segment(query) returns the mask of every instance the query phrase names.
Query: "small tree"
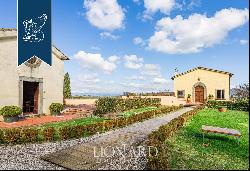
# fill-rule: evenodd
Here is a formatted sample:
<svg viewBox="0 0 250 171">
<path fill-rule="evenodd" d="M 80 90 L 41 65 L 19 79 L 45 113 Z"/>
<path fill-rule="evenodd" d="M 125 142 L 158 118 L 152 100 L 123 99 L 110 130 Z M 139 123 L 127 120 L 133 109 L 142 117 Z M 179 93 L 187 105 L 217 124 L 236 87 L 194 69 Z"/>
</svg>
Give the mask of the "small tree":
<svg viewBox="0 0 250 171">
<path fill-rule="evenodd" d="M 64 92 L 63 91 L 64 95 L 64 99 L 69 98 L 71 98 L 71 90 L 70 81 L 70 77 L 68 73 L 69 72 L 67 72 L 64 77 L 64 86 L 63 90 Z"/>
<path fill-rule="evenodd" d="M 235 97 L 237 101 L 238 100 L 249 100 L 249 83 L 245 83 L 245 84 L 240 85 L 233 89 L 233 97 Z"/>
</svg>

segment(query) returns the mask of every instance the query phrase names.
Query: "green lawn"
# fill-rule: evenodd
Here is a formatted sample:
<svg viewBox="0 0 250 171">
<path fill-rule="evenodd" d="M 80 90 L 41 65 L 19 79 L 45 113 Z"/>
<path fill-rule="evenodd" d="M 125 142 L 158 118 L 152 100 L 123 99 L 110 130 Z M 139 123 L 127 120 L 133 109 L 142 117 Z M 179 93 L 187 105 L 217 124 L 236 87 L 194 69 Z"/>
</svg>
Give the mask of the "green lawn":
<svg viewBox="0 0 250 171">
<path fill-rule="evenodd" d="M 39 126 L 40 128 L 55 127 L 56 129 L 62 126 L 68 126 L 81 125 L 92 124 L 97 122 L 101 122 L 106 119 L 99 117 L 89 117 L 85 118 L 77 119 L 67 121 L 59 122 L 55 122 L 46 124 Z M 144 107 L 146 108 L 134 109 L 130 110 L 122 113 L 123 117 L 128 117 L 134 114 L 143 113 L 141 112 L 150 111 L 155 109 L 158 107 Z"/>
<path fill-rule="evenodd" d="M 128 117 L 134 114 L 137 114 L 142 113 L 147 111 L 151 111 L 157 109 L 157 107 L 144 107 L 146 108 L 134 109 L 127 111 L 123 112 L 122 115 L 124 117 Z"/>
<path fill-rule="evenodd" d="M 194 116 L 191 120 L 187 122 L 185 126 L 181 129 L 172 137 L 168 140 L 166 142 L 170 147 L 169 155 L 171 163 L 171 169 L 249 169 L 249 127 L 248 123 L 249 119 L 249 113 L 240 111 L 229 111 L 222 113 L 217 110 L 211 109 L 204 109 Z M 202 125 L 206 125 L 230 128 L 239 130 L 242 135 L 240 144 L 238 146 L 236 139 L 233 137 L 225 135 L 213 134 L 205 134 L 204 145 L 203 142 L 201 128 Z"/>
</svg>

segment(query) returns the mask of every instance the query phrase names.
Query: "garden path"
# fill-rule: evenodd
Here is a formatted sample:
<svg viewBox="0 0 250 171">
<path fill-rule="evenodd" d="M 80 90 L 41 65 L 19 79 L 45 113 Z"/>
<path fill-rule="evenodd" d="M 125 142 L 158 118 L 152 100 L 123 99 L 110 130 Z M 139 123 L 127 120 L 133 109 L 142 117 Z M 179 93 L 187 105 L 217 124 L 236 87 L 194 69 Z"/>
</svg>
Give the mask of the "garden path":
<svg viewBox="0 0 250 171">
<path fill-rule="evenodd" d="M 112 131 L 107 132 L 98 136 L 90 141 L 80 144 L 52 153 L 42 156 L 42 159 L 63 167 L 67 169 L 88 170 L 105 169 L 105 170 L 109 169 L 113 170 L 122 169 L 128 170 L 133 169 L 133 170 L 144 169 L 146 168 L 146 154 L 151 150 L 158 150 L 153 147 L 150 149 L 145 145 L 145 141 L 147 137 L 152 131 L 157 130 L 160 126 L 165 124 L 169 122 L 173 119 L 192 109 L 193 108 L 189 107 L 168 114 L 141 122 L 133 124 L 124 128 L 119 129 Z"/>
</svg>

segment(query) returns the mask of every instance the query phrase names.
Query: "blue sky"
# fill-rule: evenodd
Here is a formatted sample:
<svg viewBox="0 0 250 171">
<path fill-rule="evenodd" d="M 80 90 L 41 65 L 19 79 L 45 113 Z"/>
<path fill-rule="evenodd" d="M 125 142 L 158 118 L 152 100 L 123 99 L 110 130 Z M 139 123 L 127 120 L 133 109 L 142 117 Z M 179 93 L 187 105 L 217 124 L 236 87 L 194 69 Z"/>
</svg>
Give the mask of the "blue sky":
<svg viewBox="0 0 250 171">
<path fill-rule="evenodd" d="M 204 0 L 110 0 L 101 0 L 97 1 L 89 0 L 52 0 L 52 35 L 53 43 L 67 55 L 72 59 L 65 62 L 65 71 L 70 73 L 72 84 L 72 89 L 74 93 L 105 93 L 118 94 L 124 91 L 137 91 L 135 92 L 147 91 L 172 90 L 173 84 L 171 78 L 176 67 L 181 72 L 198 66 L 202 66 L 226 71 L 234 73 L 231 83 L 232 87 L 242 83 L 248 82 L 249 72 L 249 31 L 248 27 L 249 13 L 248 9 L 249 3 L 247 0 L 222 0 L 218 1 Z M 0 27 L 5 28 L 16 28 L 16 0 L 0 0 Z"/>
</svg>

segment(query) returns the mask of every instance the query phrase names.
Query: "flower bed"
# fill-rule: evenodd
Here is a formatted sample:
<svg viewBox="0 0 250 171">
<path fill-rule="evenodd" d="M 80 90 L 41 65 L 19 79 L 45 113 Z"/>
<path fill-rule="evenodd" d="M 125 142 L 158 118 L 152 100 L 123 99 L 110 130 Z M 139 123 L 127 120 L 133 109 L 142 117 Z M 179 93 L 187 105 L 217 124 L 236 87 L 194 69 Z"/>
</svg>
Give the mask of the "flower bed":
<svg viewBox="0 0 250 171">
<path fill-rule="evenodd" d="M 13 144 L 20 143 L 41 142 L 45 141 L 64 140 L 74 138 L 78 138 L 93 135 L 99 132 L 100 133 L 114 129 L 124 127 L 128 125 L 136 122 L 140 122 L 160 115 L 163 113 L 168 113 L 182 108 L 182 106 L 163 106 L 154 110 L 148 111 L 134 115 L 132 115 L 126 118 L 119 118 L 111 120 L 106 120 L 98 122 L 87 124 L 67 125 L 63 125 L 58 129 L 52 126 L 44 127 L 20 128 L 4 129 L 0 130 L 0 143 Z"/>
<path fill-rule="evenodd" d="M 156 147 L 158 151 L 154 151 L 149 154 L 148 155 L 148 166 L 150 170 L 165 170 L 169 165 L 167 158 L 168 152 L 167 153 L 168 148 L 165 143 L 165 141 L 173 135 L 177 130 L 183 126 L 185 122 L 203 108 L 203 106 L 199 107 L 198 107 L 191 111 L 189 111 L 185 113 L 177 118 L 174 119 L 167 124 L 162 126 L 157 130 L 151 133 L 148 140 L 147 145 L 152 147 Z"/>
</svg>

